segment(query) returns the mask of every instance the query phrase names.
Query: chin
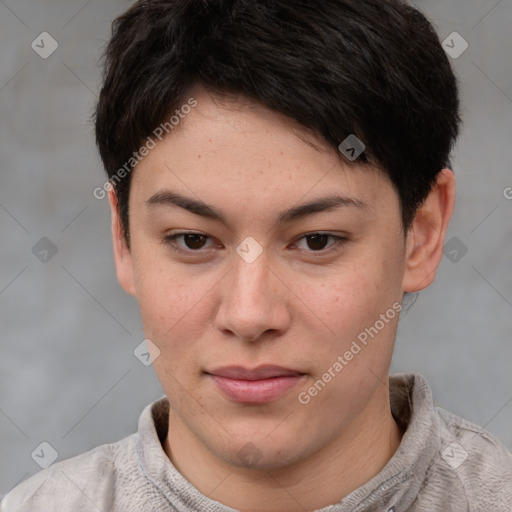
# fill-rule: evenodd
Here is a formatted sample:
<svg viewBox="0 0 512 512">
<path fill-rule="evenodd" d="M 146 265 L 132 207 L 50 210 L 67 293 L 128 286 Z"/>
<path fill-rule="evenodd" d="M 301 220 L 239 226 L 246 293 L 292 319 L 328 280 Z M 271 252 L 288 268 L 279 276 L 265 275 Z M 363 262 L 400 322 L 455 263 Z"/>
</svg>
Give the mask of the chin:
<svg viewBox="0 0 512 512">
<path fill-rule="evenodd" d="M 281 470 L 296 463 L 309 455 L 299 447 L 300 440 L 288 435 L 281 436 L 281 439 L 274 439 L 270 441 L 259 435 L 252 440 L 248 439 L 235 442 L 231 439 L 227 439 L 228 447 L 217 447 L 217 456 L 225 461 L 229 465 L 244 469 L 260 471 L 270 471 Z M 314 453 L 314 448 L 311 446 L 310 452 Z"/>
</svg>

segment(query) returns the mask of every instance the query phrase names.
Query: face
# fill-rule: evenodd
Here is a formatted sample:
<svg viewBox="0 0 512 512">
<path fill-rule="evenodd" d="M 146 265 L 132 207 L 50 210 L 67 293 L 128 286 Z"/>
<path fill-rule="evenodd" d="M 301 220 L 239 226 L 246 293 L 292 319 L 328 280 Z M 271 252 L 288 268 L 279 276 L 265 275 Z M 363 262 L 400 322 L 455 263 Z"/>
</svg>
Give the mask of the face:
<svg viewBox="0 0 512 512">
<path fill-rule="evenodd" d="M 356 164 L 342 163 L 334 150 L 310 141 L 285 118 L 243 98 L 221 103 L 199 88 L 193 94 L 198 103 L 175 130 L 150 151 L 133 172 L 129 204 L 131 249 L 117 241 L 116 260 L 120 282 L 139 302 L 145 334 L 161 351 L 153 366 L 171 404 L 171 429 L 186 442 L 204 447 L 211 455 L 232 465 L 276 468 L 292 464 L 326 448 L 343 432 L 354 431 L 383 413 L 378 405 L 385 394 L 387 378 L 406 276 L 407 245 L 402 228 L 398 196 L 388 179 L 377 171 Z"/>
</svg>

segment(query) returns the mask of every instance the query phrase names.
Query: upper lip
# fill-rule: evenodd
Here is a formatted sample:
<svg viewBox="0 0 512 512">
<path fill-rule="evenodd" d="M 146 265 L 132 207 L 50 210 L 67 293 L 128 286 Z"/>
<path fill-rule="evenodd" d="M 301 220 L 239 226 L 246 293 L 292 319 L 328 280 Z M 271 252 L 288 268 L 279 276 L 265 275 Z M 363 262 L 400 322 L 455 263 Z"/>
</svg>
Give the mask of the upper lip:
<svg viewBox="0 0 512 512">
<path fill-rule="evenodd" d="M 250 369 L 239 366 L 231 366 L 223 367 L 209 371 L 206 373 L 216 376 L 239 380 L 259 380 L 280 377 L 304 375 L 301 372 L 294 370 L 274 365 L 262 365 L 252 369 Z"/>
</svg>

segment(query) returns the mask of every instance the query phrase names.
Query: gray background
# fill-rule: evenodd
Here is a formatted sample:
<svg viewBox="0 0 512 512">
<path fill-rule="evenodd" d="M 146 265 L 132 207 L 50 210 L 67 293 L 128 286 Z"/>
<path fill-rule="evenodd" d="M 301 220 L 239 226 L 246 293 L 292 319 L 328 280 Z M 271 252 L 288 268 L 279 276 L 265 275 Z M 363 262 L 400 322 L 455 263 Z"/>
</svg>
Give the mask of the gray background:
<svg viewBox="0 0 512 512">
<path fill-rule="evenodd" d="M 91 191 L 104 182 L 89 120 L 101 77 L 98 61 L 113 18 L 125 10 L 132 2 L 117 0 L 0 0 L 0 293 L 0 495 L 40 469 L 30 454 L 44 441 L 49 442 L 63 459 L 134 432 L 142 407 L 163 394 L 151 367 L 144 367 L 132 354 L 143 338 L 136 302 L 121 291 L 113 270 L 107 202 L 94 199 Z M 512 449 L 512 345 L 509 338 L 512 325 L 512 202 L 503 193 L 512 185 L 511 143 L 512 125 L 512 41 L 509 30 L 512 17 L 511 0 L 416 1 L 435 23 L 442 41 L 455 30 L 469 43 L 468 51 L 452 61 L 461 82 L 465 128 L 454 155 L 458 186 L 458 203 L 448 238 L 457 237 L 450 244 L 434 285 L 420 295 L 414 307 L 402 318 L 392 370 L 420 372 L 430 380 L 437 404 L 487 428 Z M 57 52 L 43 60 L 30 45 L 44 30 L 59 42 Z M 46 236 L 59 251 L 45 263 L 32 248 Z"/>
</svg>

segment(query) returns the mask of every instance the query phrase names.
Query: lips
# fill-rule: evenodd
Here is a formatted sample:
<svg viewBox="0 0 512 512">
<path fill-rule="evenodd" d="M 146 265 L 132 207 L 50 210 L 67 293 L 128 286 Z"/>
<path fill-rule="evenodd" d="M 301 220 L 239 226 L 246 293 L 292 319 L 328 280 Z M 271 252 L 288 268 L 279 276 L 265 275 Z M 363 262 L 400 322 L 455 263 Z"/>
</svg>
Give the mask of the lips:
<svg viewBox="0 0 512 512">
<path fill-rule="evenodd" d="M 274 365 L 263 365 L 253 369 L 248 369 L 238 366 L 223 367 L 207 373 L 217 376 L 233 379 L 253 381 L 280 377 L 284 377 L 302 375 L 300 372 Z"/>
<path fill-rule="evenodd" d="M 207 373 L 224 396 L 232 401 L 239 403 L 254 404 L 262 404 L 271 402 L 276 400 L 285 394 L 292 388 L 296 386 L 306 375 L 295 370 L 273 365 L 263 365 L 254 369 L 250 369 L 238 366 L 232 366 L 219 368 L 208 372 Z"/>
</svg>

